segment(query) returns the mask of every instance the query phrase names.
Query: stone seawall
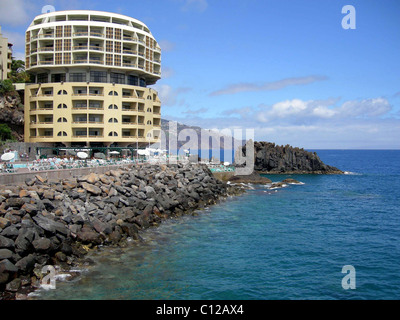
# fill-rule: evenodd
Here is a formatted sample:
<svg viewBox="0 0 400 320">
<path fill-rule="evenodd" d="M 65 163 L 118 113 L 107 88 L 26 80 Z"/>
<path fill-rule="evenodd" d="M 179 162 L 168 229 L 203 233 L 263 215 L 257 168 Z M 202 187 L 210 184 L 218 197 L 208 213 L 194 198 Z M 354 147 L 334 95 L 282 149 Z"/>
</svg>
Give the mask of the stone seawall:
<svg viewBox="0 0 400 320">
<path fill-rule="evenodd" d="M 69 169 L 54 170 L 42 171 L 30 171 L 26 168 L 18 169 L 19 172 L 15 173 L 0 174 L 0 185 L 12 185 L 25 184 L 26 179 L 34 179 L 37 174 L 44 178 L 48 180 L 58 180 L 84 176 L 93 173 L 103 174 L 104 173 L 111 170 L 115 170 L 122 167 L 119 165 L 110 165 L 112 166 L 90 167 L 85 167 Z M 132 164 L 122 165 L 125 167 L 132 167 Z"/>
<path fill-rule="evenodd" d="M 214 204 L 221 198 L 242 193 L 243 189 L 226 184 L 215 178 L 207 167 L 199 164 L 153 166 L 149 165 L 111 170 L 104 173 L 91 173 L 81 177 L 56 180 L 49 180 L 37 173 L 35 177 L 27 177 L 23 186 L 0 186 L 0 299 L 13 299 L 20 297 L 40 285 L 43 266 L 56 265 L 65 270 L 83 263 L 86 253 L 100 245 L 120 246 L 126 244 L 128 239 L 140 240 L 139 231 L 157 225 L 166 219 L 192 213 L 196 210 Z"/>
</svg>

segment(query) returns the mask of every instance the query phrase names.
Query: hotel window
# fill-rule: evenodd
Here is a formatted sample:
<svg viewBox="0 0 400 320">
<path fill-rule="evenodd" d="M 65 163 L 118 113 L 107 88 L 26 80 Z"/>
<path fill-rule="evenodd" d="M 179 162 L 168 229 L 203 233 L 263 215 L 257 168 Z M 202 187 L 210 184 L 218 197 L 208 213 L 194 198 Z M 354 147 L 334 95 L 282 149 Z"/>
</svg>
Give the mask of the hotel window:
<svg viewBox="0 0 400 320">
<path fill-rule="evenodd" d="M 64 26 L 64 37 L 71 37 L 71 26 Z"/>
<path fill-rule="evenodd" d="M 111 73 L 111 83 L 121 84 L 125 84 L 125 74 L 115 73 Z"/>
<path fill-rule="evenodd" d="M 57 26 L 56 29 L 56 37 L 59 38 L 63 36 L 63 26 Z"/>
<path fill-rule="evenodd" d="M 149 119 L 147 122 L 147 125 L 151 125 L 152 123 Z"/>
<path fill-rule="evenodd" d="M 64 53 L 64 64 L 71 64 L 71 53 Z"/>
<path fill-rule="evenodd" d="M 119 135 L 115 132 L 111 132 L 110 131 L 109 136 L 117 136 Z"/>
<path fill-rule="evenodd" d="M 64 51 L 70 51 L 71 49 L 71 39 L 65 39 L 64 42 Z"/>
<path fill-rule="evenodd" d="M 106 30 L 106 38 L 111 39 L 115 38 L 114 37 L 114 32 L 113 28 L 109 27 L 107 27 Z"/>
<path fill-rule="evenodd" d="M 56 135 L 59 136 L 67 136 L 67 133 L 63 131 L 64 132 L 60 132 Z"/>
<path fill-rule="evenodd" d="M 152 110 L 153 109 L 149 108 L 148 107 L 147 112 L 152 112 Z"/>
<path fill-rule="evenodd" d="M 70 73 L 70 74 L 69 78 L 70 82 L 86 82 L 86 73 Z"/>
<path fill-rule="evenodd" d="M 121 66 L 121 56 L 119 55 L 115 55 L 114 58 L 114 66 Z"/>
<path fill-rule="evenodd" d="M 55 51 L 62 51 L 63 49 L 63 40 L 59 39 L 56 40 Z"/>
<path fill-rule="evenodd" d="M 60 109 L 67 109 L 67 106 L 64 104 L 59 104 L 57 108 Z"/>
<path fill-rule="evenodd" d="M 111 123 L 118 123 L 118 120 L 115 118 L 110 118 L 108 122 Z"/>
<path fill-rule="evenodd" d="M 110 91 L 109 94 L 109 96 L 118 96 L 118 93 L 115 91 Z"/>
<path fill-rule="evenodd" d="M 106 41 L 106 52 L 113 52 L 113 41 L 108 41 L 110 40 Z"/>
<path fill-rule="evenodd" d="M 38 74 L 37 77 L 37 82 L 40 83 L 48 83 L 48 74 L 46 73 L 41 73 L 43 74 Z"/>
<path fill-rule="evenodd" d="M 114 52 L 117 53 L 121 53 L 121 42 L 115 42 L 115 48 Z"/>
<path fill-rule="evenodd" d="M 113 55 L 111 54 L 106 54 L 106 65 L 112 66 L 113 64 Z"/>
<path fill-rule="evenodd" d="M 57 121 L 58 123 L 65 122 L 66 124 L 67 120 L 67 119 L 63 117 L 59 118 Z"/>
<path fill-rule="evenodd" d="M 111 105 L 107 108 L 110 109 L 118 109 L 117 105 L 113 104 L 115 105 Z"/>
<path fill-rule="evenodd" d="M 62 53 L 56 53 L 55 56 L 55 64 L 56 64 L 58 65 L 63 63 L 62 60 Z"/>
<path fill-rule="evenodd" d="M 115 29 L 115 39 L 117 40 L 121 40 L 121 29 Z"/>
<path fill-rule="evenodd" d="M 138 84 L 138 77 L 130 75 L 128 77 L 128 85 L 133 85 L 137 86 Z"/>
<path fill-rule="evenodd" d="M 52 74 L 51 77 L 51 82 L 54 83 L 65 82 L 66 80 L 66 74 Z"/>
<path fill-rule="evenodd" d="M 90 74 L 90 82 L 94 82 L 105 83 L 107 82 L 107 74 L 106 72 L 96 71 L 91 71 Z"/>
<path fill-rule="evenodd" d="M 58 93 L 58 95 L 67 95 L 67 91 L 65 90 L 59 90 Z"/>
</svg>

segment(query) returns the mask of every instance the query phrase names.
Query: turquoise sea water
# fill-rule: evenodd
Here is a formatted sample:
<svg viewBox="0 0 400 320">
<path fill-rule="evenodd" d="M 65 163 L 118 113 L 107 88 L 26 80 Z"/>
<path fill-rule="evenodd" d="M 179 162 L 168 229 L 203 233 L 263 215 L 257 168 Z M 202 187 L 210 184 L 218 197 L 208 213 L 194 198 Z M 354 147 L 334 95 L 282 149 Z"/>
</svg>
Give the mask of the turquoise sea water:
<svg viewBox="0 0 400 320">
<path fill-rule="evenodd" d="M 400 295 L 400 151 L 316 150 L 323 161 L 350 173 L 345 175 L 290 175 L 305 185 L 293 185 L 271 192 L 260 186 L 239 197 L 231 198 L 196 215 L 168 221 L 159 227 L 143 233 L 144 244 L 125 249 L 103 249 L 92 258 L 98 263 L 73 282 L 57 282 L 57 290 L 40 291 L 39 299 L 206 299 L 218 300 L 239 299 L 245 300 L 284 299 L 398 299 Z M 356 273 L 356 289 L 343 290 L 342 285 L 342 268 L 345 264 L 354 266 Z M 280 181 L 289 176 L 268 176 L 274 181 Z"/>
</svg>

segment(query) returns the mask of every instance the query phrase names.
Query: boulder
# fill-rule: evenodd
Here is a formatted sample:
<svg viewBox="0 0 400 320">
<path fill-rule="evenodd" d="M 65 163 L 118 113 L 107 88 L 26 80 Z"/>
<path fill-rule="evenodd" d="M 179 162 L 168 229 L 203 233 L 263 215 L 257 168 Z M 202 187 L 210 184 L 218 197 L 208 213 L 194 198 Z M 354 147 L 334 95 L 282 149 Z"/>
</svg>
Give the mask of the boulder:
<svg viewBox="0 0 400 320">
<path fill-rule="evenodd" d="M 51 247 L 51 241 L 47 238 L 46 238 L 43 237 L 33 241 L 32 244 L 35 250 L 39 252 L 47 252 Z"/>
<path fill-rule="evenodd" d="M 3 229 L 9 226 L 11 223 L 8 219 L 1 217 L 0 218 L 0 228 Z"/>
<path fill-rule="evenodd" d="M 7 259 L 5 259 L 0 261 L 0 274 L 5 272 L 10 273 L 14 273 L 18 271 L 18 268 Z"/>
<path fill-rule="evenodd" d="M 24 257 L 18 261 L 15 265 L 21 273 L 25 274 L 33 270 L 36 260 L 36 259 L 35 255 L 31 254 L 27 255 L 29 256 Z"/>
<path fill-rule="evenodd" d="M 4 248 L 14 250 L 15 245 L 13 240 L 10 239 L 4 236 L 0 235 L 0 248 Z M 4 233 L 4 230 L 3 231 Z"/>
<path fill-rule="evenodd" d="M 11 259 L 13 255 L 13 252 L 7 249 L 0 249 L 0 260 L 9 259 Z"/>
<path fill-rule="evenodd" d="M 90 184 L 86 182 L 84 182 L 81 184 L 84 189 L 90 193 L 97 196 L 102 194 L 102 190 L 98 187 L 94 185 Z"/>
<path fill-rule="evenodd" d="M 90 243 L 97 244 L 101 244 L 102 242 L 101 238 L 99 233 L 98 233 L 92 229 L 85 227 L 84 226 L 77 234 L 77 239 L 83 243 L 87 244 Z"/>
</svg>

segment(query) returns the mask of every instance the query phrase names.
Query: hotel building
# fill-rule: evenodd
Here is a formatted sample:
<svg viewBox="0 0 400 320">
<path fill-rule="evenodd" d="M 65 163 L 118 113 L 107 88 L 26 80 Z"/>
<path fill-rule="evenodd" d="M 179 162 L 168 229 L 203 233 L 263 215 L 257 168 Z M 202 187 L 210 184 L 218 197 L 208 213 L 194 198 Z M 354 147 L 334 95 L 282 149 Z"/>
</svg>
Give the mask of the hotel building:
<svg viewBox="0 0 400 320">
<path fill-rule="evenodd" d="M 8 39 L 3 37 L 2 33 L 1 32 L 1 25 L 0 27 L 0 80 L 4 80 L 8 78 L 8 73 L 11 72 L 12 56 L 12 44 L 8 43 Z"/>
<path fill-rule="evenodd" d="M 146 25 L 135 19 L 123 15 L 103 12 L 75 10 L 52 12 L 37 16 L 26 31 L 26 70 L 34 75 L 35 83 L 25 85 L 25 141 L 32 143 L 52 143 L 54 147 L 143 147 L 159 141 L 161 129 L 161 104 L 157 92 L 148 86 L 155 84 L 161 77 L 161 49 Z"/>
</svg>

